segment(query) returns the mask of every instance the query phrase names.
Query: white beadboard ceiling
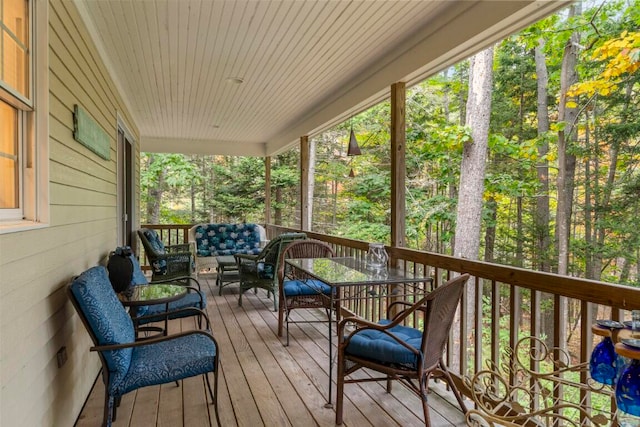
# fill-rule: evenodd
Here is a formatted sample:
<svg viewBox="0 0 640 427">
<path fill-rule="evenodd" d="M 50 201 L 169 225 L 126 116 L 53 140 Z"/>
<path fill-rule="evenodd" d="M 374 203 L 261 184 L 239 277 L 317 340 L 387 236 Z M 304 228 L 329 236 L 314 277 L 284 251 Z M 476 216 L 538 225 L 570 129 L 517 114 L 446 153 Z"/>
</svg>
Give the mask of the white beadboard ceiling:
<svg viewBox="0 0 640 427">
<path fill-rule="evenodd" d="M 274 155 L 297 143 L 301 135 L 313 135 L 387 97 L 391 83 L 403 81 L 409 86 L 476 52 L 568 4 L 565 0 L 524 1 L 512 0 L 482 1 L 424 0 L 74 0 L 116 84 L 122 93 L 139 131 L 142 151 L 261 156 Z M 243 79 L 241 84 L 230 82 L 234 78 Z"/>
</svg>

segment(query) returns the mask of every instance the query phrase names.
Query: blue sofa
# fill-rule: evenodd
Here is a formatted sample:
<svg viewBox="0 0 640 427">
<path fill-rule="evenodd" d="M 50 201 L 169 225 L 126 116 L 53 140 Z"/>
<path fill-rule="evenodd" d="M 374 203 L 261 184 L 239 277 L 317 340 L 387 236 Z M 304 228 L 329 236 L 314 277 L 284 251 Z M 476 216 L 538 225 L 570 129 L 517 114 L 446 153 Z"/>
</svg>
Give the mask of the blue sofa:
<svg viewBox="0 0 640 427">
<path fill-rule="evenodd" d="M 205 268 L 211 268 L 216 267 L 215 256 L 232 256 L 236 254 L 250 254 L 254 255 L 260 253 L 263 245 L 262 244 L 266 239 L 266 233 L 263 227 L 257 224 L 251 223 L 238 223 L 234 224 L 220 223 L 207 223 L 194 225 L 189 231 L 189 242 L 194 245 L 194 249 L 196 264 L 196 277 L 201 270 Z"/>
</svg>

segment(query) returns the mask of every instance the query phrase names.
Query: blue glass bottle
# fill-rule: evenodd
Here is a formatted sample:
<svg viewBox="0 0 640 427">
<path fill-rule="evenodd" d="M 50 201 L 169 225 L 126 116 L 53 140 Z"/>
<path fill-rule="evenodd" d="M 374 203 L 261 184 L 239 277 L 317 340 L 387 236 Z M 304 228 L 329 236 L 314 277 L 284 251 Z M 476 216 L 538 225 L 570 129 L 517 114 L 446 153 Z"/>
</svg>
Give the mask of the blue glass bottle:
<svg viewBox="0 0 640 427">
<path fill-rule="evenodd" d="M 614 345 L 610 337 L 604 337 L 604 339 L 593 349 L 590 360 L 590 371 L 592 379 L 603 384 L 612 385 L 615 383 L 617 373 L 616 364 L 617 355 L 615 351 Z"/>
<path fill-rule="evenodd" d="M 619 411 L 636 417 L 640 417 L 640 360 L 633 359 L 617 380 L 616 389 L 615 393 L 617 406 Z"/>
</svg>

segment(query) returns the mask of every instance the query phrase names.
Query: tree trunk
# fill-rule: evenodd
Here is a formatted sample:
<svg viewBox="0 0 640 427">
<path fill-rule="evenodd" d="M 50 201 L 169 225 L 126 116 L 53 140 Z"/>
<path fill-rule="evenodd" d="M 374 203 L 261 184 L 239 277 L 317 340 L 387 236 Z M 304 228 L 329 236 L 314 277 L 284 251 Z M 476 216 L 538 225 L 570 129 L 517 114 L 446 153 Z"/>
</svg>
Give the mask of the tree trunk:
<svg viewBox="0 0 640 427">
<path fill-rule="evenodd" d="M 471 141 L 464 144 L 461 168 L 455 231 L 453 249 L 454 256 L 474 260 L 478 260 L 481 232 L 482 212 L 485 171 L 488 147 L 488 136 L 491 110 L 493 49 L 492 47 L 471 57 L 469 80 L 468 98 L 466 112 L 466 124 L 471 130 Z M 475 311 L 476 290 L 473 279 L 467 287 L 466 297 L 462 302 L 459 313 L 465 313 L 465 319 L 472 319 Z M 460 328 L 460 318 L 456 318 L 455 325 L 452 329 L 454 342 L 471 341 L 473 322 L 468 321 Z M 457 358 L 453 365 L 454 370 L 459 368 Z M 464 334 L 460 337 L 460 332 L 464 327 Z"/>
<path fill-rule="evenodd" d="M 524 234 L 523 227 L 524 229 L 523 220 L 523 199 L 521 196 L 517 196 L 516 201 L 516 247 L 515 262 L 515 266 L 520 267 L 524 266 Z"/>
<path fill-rule="evenodd" d="M 495 239 L 496 235 L 497 211 L 497 203 L 494 197 L 490 197 L 486 204 L 486 208 L 488 212 L 488 218 L 485 233 L 485 245 L 484 261 L 493 263 L 494 259 Z"/>
<path fill-rule="evenodd" d="M 191 181 L 190 192 L 191 209 L 190 218 L 190 222 L 193 223 L 195 222 L 196 200 L 196 196 L 197 190 L 195 185 L 194 180 Z"/>
<path fill-rule="evenodd" d="M 307 230 L 312 230 L 313 211 L 314 201 L 315 177 L 316 153 L 316 143 L 314 138 L 309 138 L 309 160 L 308 171 L 307 194 L 308 207 L 307 212 L 307 217 L 303 223 L 307 224 Z"/>
<path fill-rule="evenodd" d="M 276 200 L 275 206 L 276 206 L 274 210 L 274 221 L 275 225 L 282 225 L 282 208 L 281 210 L 282 202 L 282 189 L 278 186 L 275 191 L 275 202 Z"/>
<path fill-rule="evenodd" d="M 611 205 L 612 194 L 616 186 L 616 175 L 620 153 L 620 140 L 616 138 L 612 142 L 609 151 L 609 158 L 608 175 L 602 193 L 602 197 L 596 205 L 594 216 L 594 226 L 596 230 L 595 234 L 593 262 L 594 280 L 600 280 L 604 262 L 603 254 L 605 247 L 605 241 L 608 230 L 601 219 L 614 209 Z M 625 95 L 626 101 L 623 107 L 623 112 L 619 115 L 622 119 L 622 124 L 627 124 L 629 115 L 628 113 L 630 101 L 634 98 L 632 89 L 633 85 L 630 84 L 626 86 L 626 91 Z M 598 123 L 598 117 L 594 117 L 593 123 Z M 597 114 L 597 108 L 593 108 L 594 116 Z M 599 140 L 595 135 L 594 140 Z"/>
<path fill-rule="evenodd" d="M 158 173 L 156 184 L 152 187 L 150 186 L 148 190 L 147 213 L 147 219 L 150 224 L 159 224 L 161 202 L 164 191 L 165 183 L 164 184 L 166 171 L 164 168 Z M 151 170 L 151 166 L 155 160 L 154 154 L 149 156 L 149 165 L 148 169 Z"/>
<path fill-rule="evenodd" d="M 538 265 L 538 270 L 548 272 L 550 271 L 550 260 L 549 255 L 551 248 L 551 242 L 549 228 L 550 219 L 549 194 L 549 167 L 547 157 L 549 146 L 548 139 L 544 136 L 550 130 L 550 124 L 548 108 L 548 94 L 547 89 L 549 80 L 544 51 L 545 40 L 540 38 L 535 49 L 535 59 L 537 79 L 537 98 L 538 136 L 540 141 L 538 148 L 537 176 L 540 188 L 539 193 L 535 200 L 535 230 Z"/>
<path fill-rule="evenodd" d="M 471 130 L 471 141 L 464 144 L 458 196 L 457 216 L 454 243 L 454 256 L 477 260 L 479 256 L 479 251 L 484 183 L 484 179 L 487 156 L 488 136 L 491 107 L 493 50 L 492 47 L 472 57 L 471 62 L 469 85 L 469 94 L 467 104 L 466 124 Z"/>
<path fill-rule="evenodd" d="M 593 201 L 595 195 L 597 198 L 598 168 L 597 163 L 593 169 L 593 180 L 592 178 L 591 155 L 584 160 L 584 163 L 584 227 L 585 243 L 584 247 L 585 271 L 585 278 L 590 279 L 594 279 L 595 268 L 593 256 L 593 252 L 595 241 L 593 223 L 594 216 Z M 588 115 L 585 121 L 585 149 L 588 153 L 592 148 L 590 144 Z M 597 153 L 596 143 L 594 144 L 593 153 Z M 594 186 L 592 195 L 592 185 Z M 594 158 L 597 160 L 597 154 Z"/>
<path fill-rule="evenodd" d="M 547 157 L 549 150 L 549 143 L 546 135 L 550 129 L 550 123 L 548 105 L 548 90 L 549 78 L 544 51 L 546 40 L 540 37 L 534 51 L 537 80 L 537 113 L 538 123 L 537 132 L 539 140 L 538 149 L 538 161 L 536 167 L 537 178 L 539 183 L 539 190 L 535 202 L 534 226 L 535 244 L 537 255 L 536 259 L 537 269 L 546 272 L 551 272 L 551 252 L 552 248 L 550 232 L 549 171 L 549 164 Z M 537 330 L 532 330 L 533 335 L 541 332 L 547 338 L 545 342 L 549 346 L 553 346 L 553 313 L 552 306 L 554 298 L 550 295 L 541 295 L 538 291 L 539 306 L 544 308 L 530 313 L 533 325 L 537 324 Z M 539 319 L 536 323 L 533 318 Z"/>
<path fill-rule="evenodd" d="M 556 218 L 556 234 L 558 265 L 558 274 L 567 275 L 569 268 L 569 247 L 570 229 L 576 161 L 576 157 L 571 152 L 571 146 L 576 142 L 576 119 L 579 110 L 575 107 L 567 107 L 567 101 L 574 101 L 567 98 L 567 92 L 570 87 L 579 80 L 576 68 L 578 56 L 579 33 L 574 32 L 565 45 L 562 63 L 560 86 L 560 98 L 558 116 L 558 121 L 564 124 L 558 134 L 558 167 L 557 186 L 558 198 Z M 570 8 L 570 16 L 578 15 L 580 6 L 578 2 Z"/>
<path fill-rule="evenodd" d="M 577 140 L 576 131 L 577 108 L 567 106 L 567 102 L 576 100 L 567 98 L 567 91 L 578 79 L 576 67 L 578 57 L 579 33 L 574 32 L 570 37 L 564 48 L 560 78 L 560 96 L 558 112 L 558 121 L 561 125 L 558 135 L 558 163 L 557 190 L 556 229 L 555 241 L 557 249 L 558 265 L 558 274 L 567 275 L 569 271 L 569 247 L 570 231 L 576 162 L 576 158 L 571 149 Z M 567 326 L 563 321 L 558 324 L 554 324 L 553 345 L 565 349 L 567 341 Z M 555 315 L 559 316 L 567 310 L 567 299 L 556 294 L 554 307 Z M 580 4 L 575 2 L 570 9 L 569 16 L 573 16 L 580 13 Z"/>
</svg>

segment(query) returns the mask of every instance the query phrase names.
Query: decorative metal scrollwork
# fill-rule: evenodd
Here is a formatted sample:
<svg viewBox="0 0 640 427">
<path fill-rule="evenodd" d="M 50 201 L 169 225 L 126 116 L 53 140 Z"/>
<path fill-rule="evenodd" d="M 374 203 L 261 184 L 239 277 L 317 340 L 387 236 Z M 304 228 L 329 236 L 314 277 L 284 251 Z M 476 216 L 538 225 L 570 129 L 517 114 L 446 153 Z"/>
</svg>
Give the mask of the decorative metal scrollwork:
<svg viewBox="0 0 640 427">
<path fill-rule="evenodd" d="M 556 426 L 605 426 L 613 424 L 615 419 L 612 388 L 591 380 L 588 374 L 589 363 L 570 365 L 571 358 L 565 350 L 558 348 L 548 348 L 543 341 L 535 337 L 526 337 L 519 340 L 515 348 L 504 352 L 499 365 L 487 362 L 487 368 L 478 372 L 471 378 L 465 377 L 464 383 L 476 406 L 465 415 L 468 425 L 477 427 Z M 581 378 L 588 378 L 586 383 L 581 382 Z M 529 368 L 535 366 L 539 371 Z"/>
</svg>

